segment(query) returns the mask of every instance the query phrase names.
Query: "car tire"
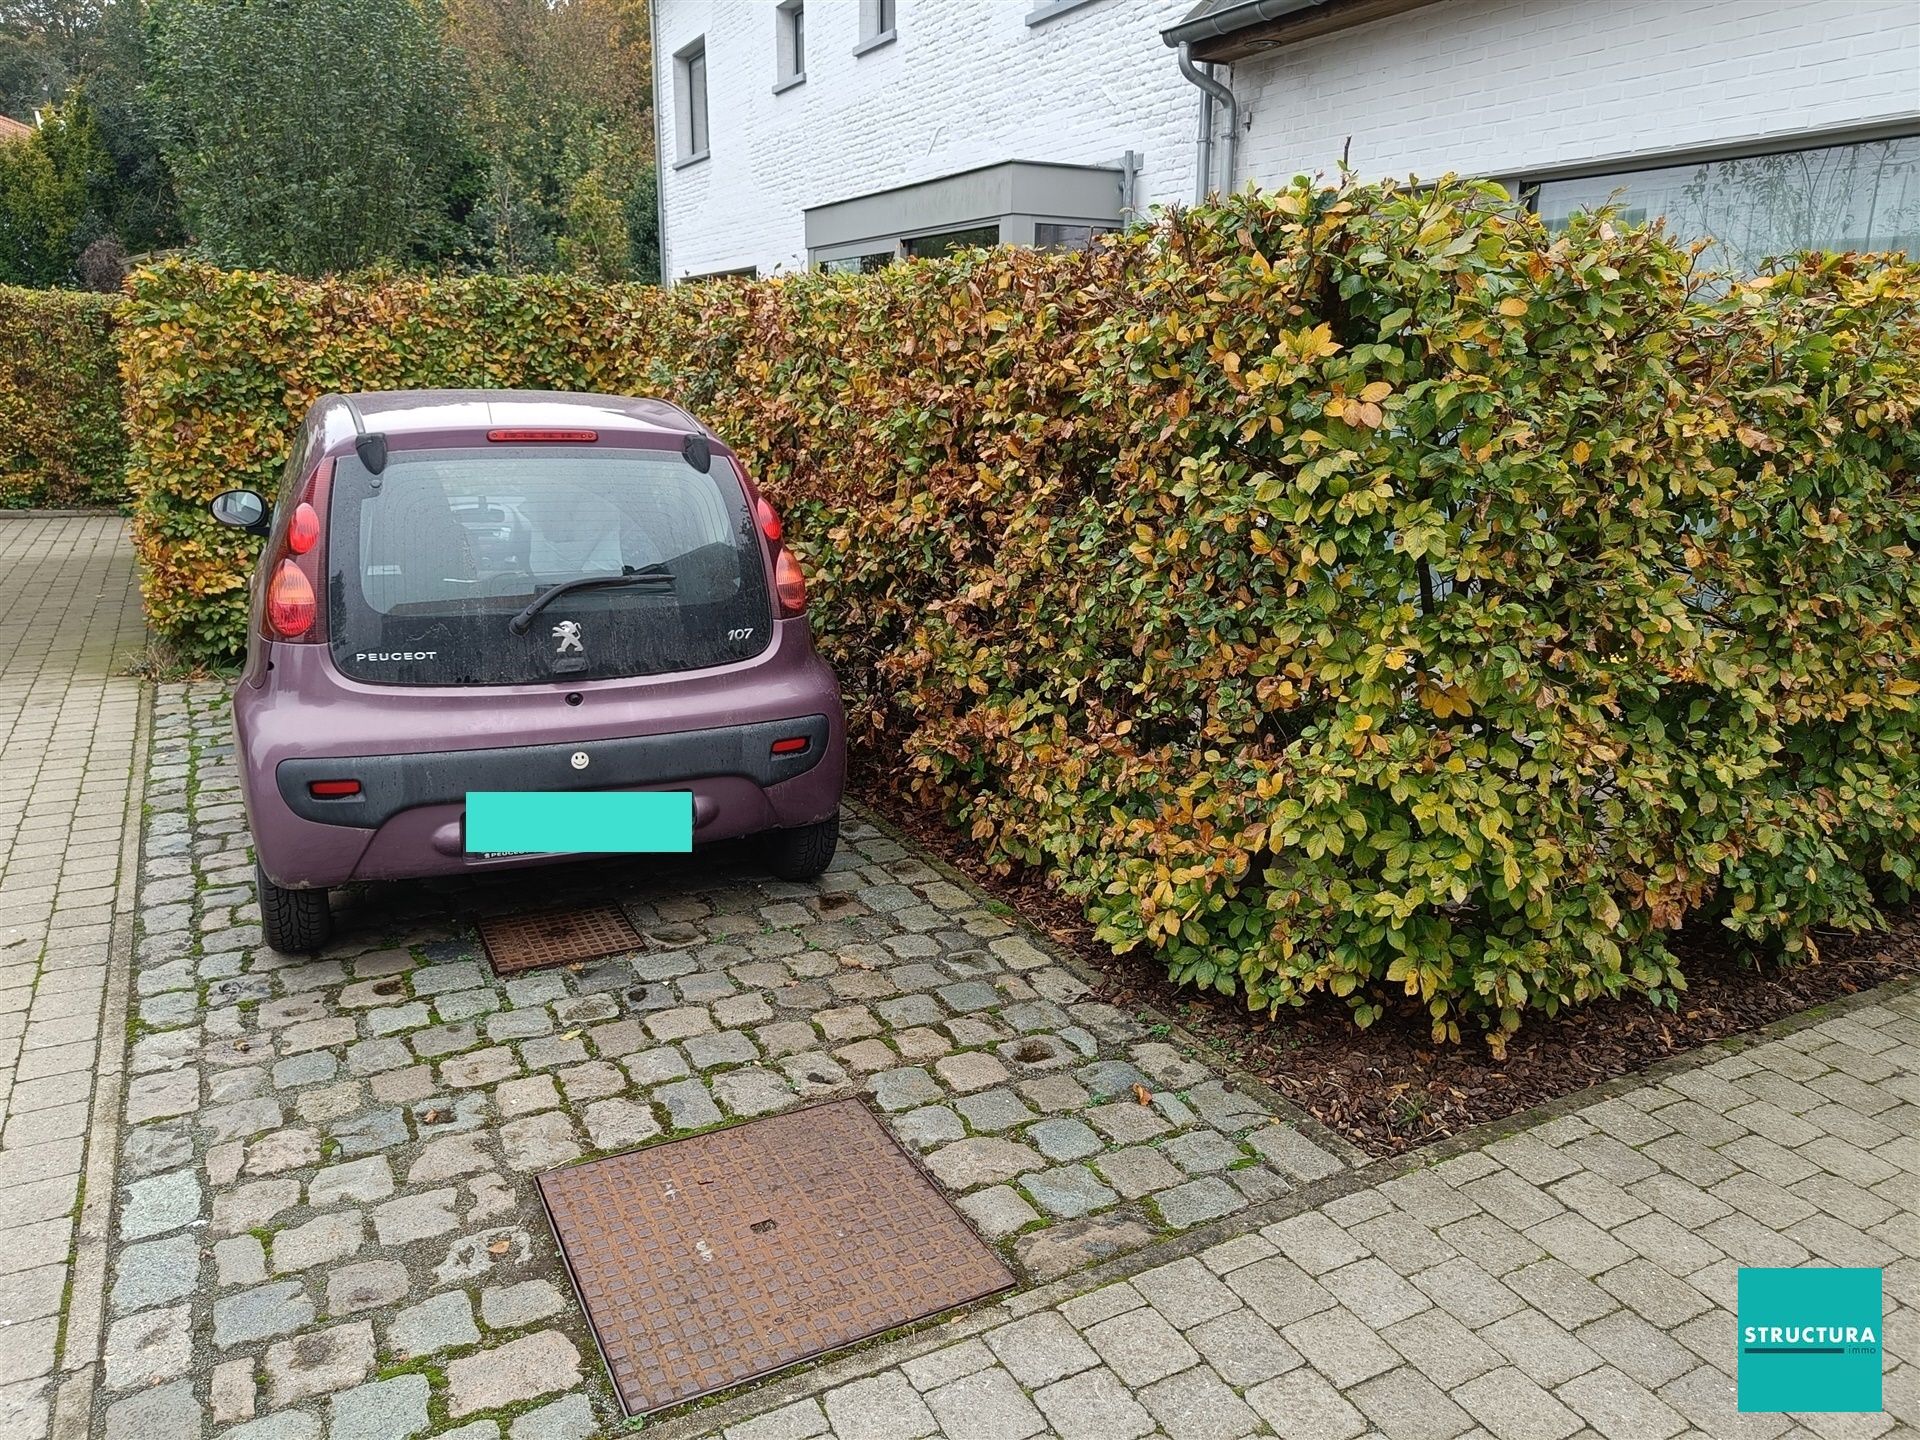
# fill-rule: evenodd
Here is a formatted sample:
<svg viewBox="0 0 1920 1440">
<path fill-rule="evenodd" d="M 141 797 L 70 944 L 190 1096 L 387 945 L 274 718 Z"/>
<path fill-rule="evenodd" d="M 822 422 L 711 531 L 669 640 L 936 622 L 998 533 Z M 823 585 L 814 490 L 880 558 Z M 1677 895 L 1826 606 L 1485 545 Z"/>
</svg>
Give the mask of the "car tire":
<svg viewBox="0 0 1920 1440">
<path fill-rule="evenodd" d="M 836 852 L 838 836 L 838 818 L 837 814 L 812 825 L 769 832 L 764 841 L 764 851 L 767 868 L 778 878 L 790 881 L 806 881 L 816 878 L 827 869 Z"/>
<path fill-rule="evenodd" d="M 327 889 L 286 889 L 272 882 L 256 863 L 256 888 L 266 944 L 275 951 L 291 955 L 312 953 L 324 947 L 333 932 Z"/>
</svg>

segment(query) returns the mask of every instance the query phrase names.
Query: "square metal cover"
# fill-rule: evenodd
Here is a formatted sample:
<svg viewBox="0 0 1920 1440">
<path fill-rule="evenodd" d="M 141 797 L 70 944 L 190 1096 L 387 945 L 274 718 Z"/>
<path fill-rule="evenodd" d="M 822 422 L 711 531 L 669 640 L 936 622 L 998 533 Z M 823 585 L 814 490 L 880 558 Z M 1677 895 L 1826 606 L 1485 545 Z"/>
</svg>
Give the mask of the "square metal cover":
<svg viewBox="0 0 1920 1440">
<path fill-rule="evenodd" d="M 559 1246 L 627 1414 L 649 1413 L 726 1388 L 1012 1286 L 1011 1273 L 860 1101 L 848 1099 L 805 1108 L 543 1174 L 537 1179 Z"/>
<path fill-rule="evenodd" d="M 615 906 L 591 906 L 562 912 L 485 918 L 478 923 L 481 937 L 495 972 L 503 975 L 622 954 L 643 948 L 644 942 L 623 911 Z"/>
</svg>

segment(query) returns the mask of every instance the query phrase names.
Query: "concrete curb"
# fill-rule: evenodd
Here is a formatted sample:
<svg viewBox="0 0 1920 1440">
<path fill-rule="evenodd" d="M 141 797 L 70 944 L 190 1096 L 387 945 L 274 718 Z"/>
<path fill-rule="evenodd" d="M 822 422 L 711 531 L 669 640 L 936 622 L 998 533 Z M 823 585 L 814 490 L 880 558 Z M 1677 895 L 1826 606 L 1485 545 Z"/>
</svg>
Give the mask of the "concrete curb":
<svg viewBox="0 0 1920 1440">
<path fill-rule="evenodd" d="M 101 1015 L 80 1214 L 75 1235 L 69 1294 L 56 1379 L 52 1440 L 84 1440 L 90 1431 L 103 1337 L 107 1258 L 114 1206 L 115 1176 L 127 1054 L 127 1028 L 143 834 L 143 809 L 154 700 L 153 686 L 142 684 L 136 720 L 108 960 L 108 974 Z"/>
</svg>

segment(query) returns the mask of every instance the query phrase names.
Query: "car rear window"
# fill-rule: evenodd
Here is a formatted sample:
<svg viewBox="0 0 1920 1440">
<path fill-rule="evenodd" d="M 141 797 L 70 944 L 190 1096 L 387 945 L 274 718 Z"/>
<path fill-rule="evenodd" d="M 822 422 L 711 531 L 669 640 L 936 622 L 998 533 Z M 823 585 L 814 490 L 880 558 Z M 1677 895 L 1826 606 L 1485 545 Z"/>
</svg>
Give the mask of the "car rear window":
<svg viewBox="0 0 1920 1440">
<path fill-rule="evenodd" d="M 377 477 L 350 454 L 339 459 L 331 494 L 328 544 L 330 646 L 338 669 L 359 681 L 417 685 L 483 685 L 657 674 L 729 664 L 758 655 L 770 641 L 771 610 L 757 534 L 740 484 L 723 461 L 703 474 L 675 451 L 542 445 L 491 445 L 482 449 L 394 451 Z M 589 577 L 623 579 L 621 584 L 564 591 L 539 611 L 521 635 L 509 623 L 549 589 Z"/>
</svg>

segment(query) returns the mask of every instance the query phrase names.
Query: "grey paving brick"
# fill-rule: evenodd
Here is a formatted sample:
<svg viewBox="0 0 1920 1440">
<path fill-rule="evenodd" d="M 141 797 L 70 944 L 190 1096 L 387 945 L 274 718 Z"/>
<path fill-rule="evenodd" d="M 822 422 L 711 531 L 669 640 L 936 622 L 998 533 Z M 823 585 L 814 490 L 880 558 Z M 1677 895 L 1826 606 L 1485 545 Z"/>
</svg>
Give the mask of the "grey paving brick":
<svg viewBox="0 0 1920 1440">
<path fill-rule="evenodd" d="M 1046 1429 L 1045 1419 L 1008 1371 L 995 1367 L 978 1370 L 927 1392 L 924 1400 L 943 1434 L 977 1436 L 982 1440 L 1026 1440 Z"/>
<path fill-rule="evenodd" d="M 1033 1398 L 1062 1440 L 1136 1440 L 1154 1430 L 1154 1419 L 1110 1370 L 1090 1369 L 1060 1380 L 1036 1392 Z"/>
<path fill-rule="evenodd" d="M 1454 1392 L 1453 1399 L 1500 1440 L 1564 1440 L 1581 1428 L 1581 1421 L 1556 1398 L 1515 1369 L 1509 1367 L 1489 1372 L 1463 1385 Z"/>
<path fill-rule="evenodd" d="M 1695 1289 L 1646 1259 L 1636 1259 L 1603 1274 L 1596 1282 L 1614 1297 L 1656 1326 L 1670 1328 L 1711 1308 L 1711 1303 Z"/>
<path fill-rule="evenodd" d="M 1504 1357 L 1450 1314 L 1436 1306 L 1385 1328 L 1380 1335 L 1423 1374 L 1446 1391 L 1507 1362 Z"/>
<path fill-rule="evenodd" d="M 1246 1196 L 1217 1175 L 1201 1177 L 1159 1192 L 1152 1197 L 1152 1203 L 1166 1224 L 1175 1228 L 1187 1228 L 1241 1210 L 1248 1202 Z"/>
<path fill-rule="evenodd" d="M 1617 1300 L 1559 1260 L 1547 1258 L 1523 1267 L 1502 1279 L 1506 1285 L 1525 1300 L 1564 1326 L 1574 1327 L 1605 1314 L 1617 1306 Z"/>
<path fill-rule="evenodd" d="M 1040 1212 L 1009 1185 L 1000 1184 L 960 1197 L 955 1203 L 988 1240 L 995 1240 L 1018 1231 L 1041 1220 Z"/>
<path fill-rule="evenodd" d="M 465 1292 L 456 1290 L 439 1294 L 399 1312 L 388 1327 L 386 1337 L 389 1352 L 397 1359 L 405 1359 L 474 1344 L 479 1341 L 479 1332 L 474 1322 L 471 1301 Z"/>
<path fill-rule="evenodd" d="M 1343 1307 L 1336 1307 L 1281 1328 L 1284 1338 L 1317 1370 L 1343 1390 L 1402 1363 L 1397 1353 L 1379 1337 L 1374 1328 Z"/>
<path fill-rule="evenodd" d="M 827 1392 L 823 1399 L 834 1435 L 845 1440 L 913 1440 L 935 1434 L 936 1421 L 923 1400 L 897 1371 L 863 1379 Z"/>
<path fill-rule="evenodd" d="M 574 1388 L 580 1377 L 581 1357 L 574 1343 L 558 1331 L 548 1330 L 524 1336 L 482 1352 L 450 1361 L 447 1367 L 449 1415 L 457 1418 Z"/>
<path fill-rule="evenodd" d="M 1281 1337 L 1278 1331 L 1242 1307 L 1203 1322 L 1186 1331 L 1186 1337 L 1216 1373 L 1232 1385 L 1244 1388 L 1285 1372 L 1302 1363 L 1300 1355 Z"/>
<path fill-rule="evenodd" d="M 1139 1388 L 1197 1363 L 1200 1356 L 1162 1314 L 1150 1307 L 1127 1312 L 1089 1327 L 1084 1335 L 1104 1363 L 1130 1387 Z"/>
<path fill-rule="evenodd" d="M 1471 1428 L 1475 1422 L 1432 1381 L 1409 1365 L 1403 1365 L 1352 1387 L 1351 1399 L 1381 1432 L 1408 1440 L 1450 1440 Z"/>
<path fill-rule="evenodd" d="M 1292 1440 L 1352 1440 L 1368 1429 L 1367 1419 L 1316 1371 L 1304 1367 L 1257 1386 L 1247 1393 L 1247 1402 L 1282 1435 Z"/>
<path fill-rule="evenodd" d="M 1479 1338 L 1494 1347 L 1538 1385 L 1552 1388 L 1603 1363 L 1601 1357 L 1579 1341 L 1569 1330 L 1540 1311 L 1523 1310 L 1478 1330 Z"/>
</svg>

